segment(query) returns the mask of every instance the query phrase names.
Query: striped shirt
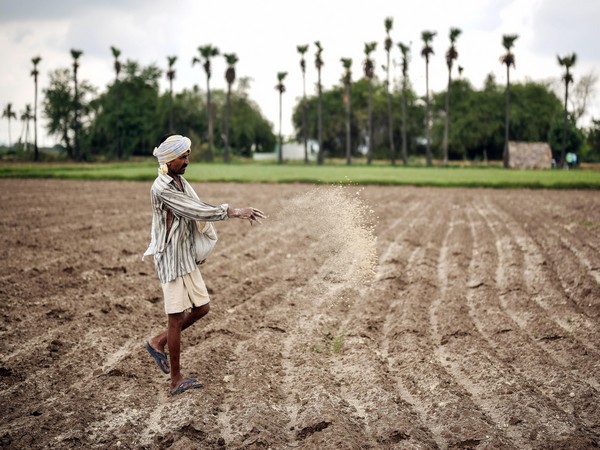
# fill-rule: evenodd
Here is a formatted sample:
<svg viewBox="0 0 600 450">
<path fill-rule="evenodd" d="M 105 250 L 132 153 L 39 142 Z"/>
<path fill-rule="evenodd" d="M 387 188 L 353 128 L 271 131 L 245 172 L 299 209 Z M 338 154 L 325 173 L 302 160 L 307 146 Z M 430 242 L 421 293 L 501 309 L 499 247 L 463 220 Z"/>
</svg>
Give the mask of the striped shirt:
<svg viewBox="0 0 600 450">
<path fill-rule="evenodd" d="M 184 178 L 180 177 L 183 187 L 181 191 L 171 176 L 159 173 L 151 188 L 152 218 L 151 243 L 143 256 L 153 255 L 158 277 L 162 284 L 171 281 L 196 269 L 193 226 L 196 226 L 195 221 L 218 221 L 227 219 L 228 204 L 214 206 L 199 199 L 191 186 Z M 172 223 L 167 237 L 167 211 L 171 211 Z"/>
</svg>

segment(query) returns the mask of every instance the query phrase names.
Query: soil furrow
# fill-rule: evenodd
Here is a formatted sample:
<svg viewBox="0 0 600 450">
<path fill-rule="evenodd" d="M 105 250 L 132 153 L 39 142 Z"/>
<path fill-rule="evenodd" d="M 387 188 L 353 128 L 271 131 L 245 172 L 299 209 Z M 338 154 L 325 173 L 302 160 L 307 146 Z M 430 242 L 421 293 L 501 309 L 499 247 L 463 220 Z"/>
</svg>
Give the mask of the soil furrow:
<svg viewBox="0 0 600 450">
<path fill-rule="evenodd" d="M 445 319 L 445 323 L 440 321 L 437 337 L 441 340 L 436 352 L 441 361 L 446 361 L 457 379 L 474 395 L 475 402 L 493 417 L 498 427 L 504 427 L 507 435 L 511 437 L 520 448 L 537 445 L 531 443 L 532 431 L 540 435 L 544 443 L 552 442 L 557 444 L 575 434 L 579 423 L 574 417 L 560 409 L 554 400 L 544 396 L 541 392 L 515 372 L 512 364 L 506 364 L 486 342 L 481 340 L 476 328 L 470 323 L 468 314 L 463 313 L 467 284 L 468 262 L 472 257 L 472 250 L 465 250 L 463 242 L 473 242 L 469 227 L 463 213 L 459 219 L 455 219 L 455 233 L 448 232 L 448 245 L 443 245 L 440 260 L 440 279 L 443 295 L 439 305 L 438 314 Z M 538 421 L 540 411 L 545 411 L 544 417 L 545 427 L 536 426 L 532 429 L 529 425 Z M 517 393 L 511 388 L 516 385 L 526 387 Z M 449 319 L 461 316 L 461 320 Z M 466 210 L 470 206 L 466 206 L 460 210 Z M 493 399 L 485 398 L 492 394 Z M 454 259 L 447 256 L 454 255 Z"/>
<path fill-rule="evenodd" d="M 474 246 L 472 259 L 470 265 L 466 296 L 470 314 L 478 331 L 485 339 L 504 364 L 509 364 L 512 369 L 534 386 L 551 402 L 557 405 L 570 416 L 570 420 L 576 424 L 593 427 L 598 410 L 589 401 L 586 408 L 575 410 L 573 398 L 592 398 L 598 393 L 581 381 L 580 374 L 575 373 L 569 365 L 546 347 L 534 336 L 514 321 L 499 302 L 500 293 L 505 292 L 518 281 L 502 275 L 496 281 L 488 269 L 501 263 L 495 247 L 499 236 L 493 233 L 490 226 L 481 226 L 486 221 L 484 213 L 475 205 L 476 212 L 469 213 Z M 503 265 L 515 267 L 515 273 L 519 273 L 518 264 L 504 261 Z M 530 430 L 530 436 L 538 436 L 538 430 Z"/>
</svg>

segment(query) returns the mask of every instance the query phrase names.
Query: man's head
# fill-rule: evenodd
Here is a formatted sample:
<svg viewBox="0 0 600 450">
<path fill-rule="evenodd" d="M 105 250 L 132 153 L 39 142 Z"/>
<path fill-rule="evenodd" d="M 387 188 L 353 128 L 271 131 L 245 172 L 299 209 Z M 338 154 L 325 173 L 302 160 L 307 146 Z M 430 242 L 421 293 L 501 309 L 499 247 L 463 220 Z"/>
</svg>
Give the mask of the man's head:
<svg viewBox="0 0 600 450">
<path fill-rule="evenodd" d="M 184 173 L 186 168 L 189 163 L 189 154 L 191 150 L 191 142 L 189 138 L 179 135 L 170 134 L 163 136 L 159 145 L 159 146 L 154 149 L 153 154 L 157 158 L 160 165 L 160 170 L 164 175 L 170 171 L 173 174 L 180 175 Z"/>
</svg>

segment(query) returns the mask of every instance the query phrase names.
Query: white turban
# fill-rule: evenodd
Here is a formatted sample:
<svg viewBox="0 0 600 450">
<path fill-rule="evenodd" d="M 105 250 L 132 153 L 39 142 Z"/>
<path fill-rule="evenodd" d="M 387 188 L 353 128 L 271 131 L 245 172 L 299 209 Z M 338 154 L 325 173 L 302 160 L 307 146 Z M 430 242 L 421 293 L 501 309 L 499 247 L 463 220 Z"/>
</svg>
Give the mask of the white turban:
<svg viewBox="0 0 600 450">
<path fill-rule="evenodd" d="M 160 165 L 160 169 L 161 173 L 165 174 L 168 172 L 167 163 L 175 159 L 187 151 L 191 149 L 191 141 L 189 138 L 179 135 L 173 135 L 169 137 L 157 147 L 154 148 L 153 155 L 157 158 Z"/>
</svg>

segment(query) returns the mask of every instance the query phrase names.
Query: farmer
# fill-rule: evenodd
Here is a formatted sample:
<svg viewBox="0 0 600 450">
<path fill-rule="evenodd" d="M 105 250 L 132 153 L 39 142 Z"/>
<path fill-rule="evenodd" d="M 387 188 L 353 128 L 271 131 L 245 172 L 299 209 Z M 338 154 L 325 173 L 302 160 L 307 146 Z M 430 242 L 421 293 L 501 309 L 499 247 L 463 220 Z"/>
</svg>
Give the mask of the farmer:
<svg viewBox="0 0 600 450">
<path fill-rule="evenodd" d="M 224 220 L 230 217 L 248 220 L 252 223 L 266 217 L 262 211 L 251 207 L 243 208 L 232 208 L 225 204 L 214 206 L 198 199 L 191 186 L 182 176 L 188 166 L 191 143 L 189 138 L 179 135 L 168 134 L 163 137 L 159 145 L 153 152 L 160 165 L 158 176 L 151 187 L 152 219 L 151 242 L 143 256 L 153 255 L 157 274 L 162 286 L 165 311 L 168 316 L 168 329 L 146 341 L 145 347 L 161 370 L 171 376 L 170 394 L 176 395 L 188 390 L 202 387 L 202 383 L 195 378 L 185 378 L 180 372 L 180 348 L 181 332 L 193 324 L 209 312 L 209 296 L 204 282 L 197 266 L 192 238 L 195 221 L 206 221 L 210 222 Z M 164 347 L 168 347 L 169 357 L 167 361 Z"/>
</svg>

